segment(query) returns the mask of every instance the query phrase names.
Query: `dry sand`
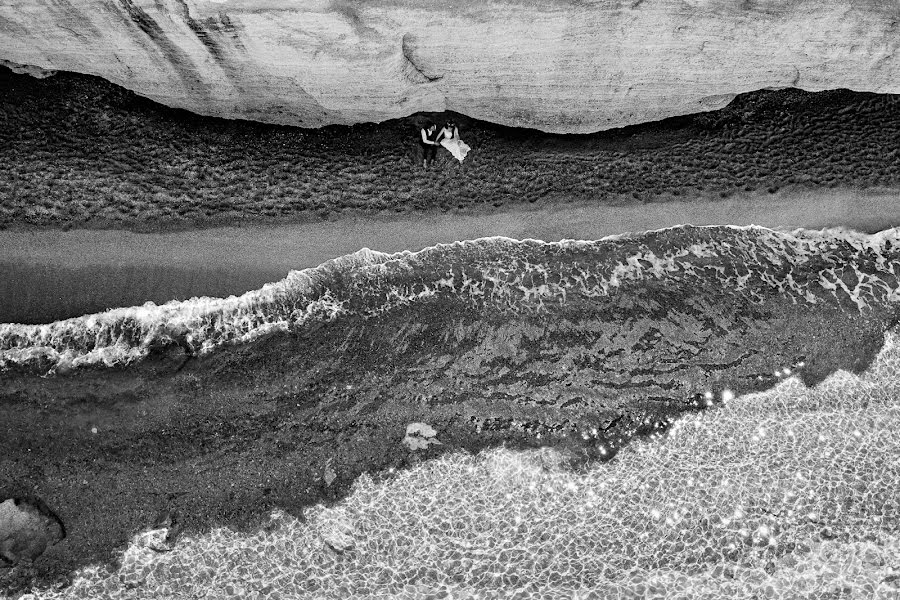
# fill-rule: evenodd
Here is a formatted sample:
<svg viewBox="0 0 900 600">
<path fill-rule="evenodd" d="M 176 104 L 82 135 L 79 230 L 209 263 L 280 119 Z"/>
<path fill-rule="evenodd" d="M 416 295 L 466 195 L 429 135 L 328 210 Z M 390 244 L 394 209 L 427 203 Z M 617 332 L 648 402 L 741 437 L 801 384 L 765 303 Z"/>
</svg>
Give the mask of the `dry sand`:
<svg viewBox="0 0 900 600">
<path fill-rule="evenodd" d="M 665 202 L 617 206 L 577 203 L 518 206 L 514 210 L 354 217 L 321 222 L 271 226 L 232 227 L 165 233 L 138 233 L 114 230 L 0 231 L 0 278 L 14 284 L 0 288 L 0 322 L 44 322 L 112 307 L 187 298 L 199 295 L 222 296 L 244 292 L 283 277 L 289 270 L 313 267 L 329 259 L 366 247 L 387 252 L 420 249 L 431 245 L 488 236 L 556 240 L 568 238 L 593 239 L 624 232 L 649 230 L 678 225 L 753 224 L 775 228 L 818 228 L 839 226 L 870 232 L 900 225 L 900 191 L 784 190 L 776 194 L 761 192 L 726 199 Z"/>
</svg>

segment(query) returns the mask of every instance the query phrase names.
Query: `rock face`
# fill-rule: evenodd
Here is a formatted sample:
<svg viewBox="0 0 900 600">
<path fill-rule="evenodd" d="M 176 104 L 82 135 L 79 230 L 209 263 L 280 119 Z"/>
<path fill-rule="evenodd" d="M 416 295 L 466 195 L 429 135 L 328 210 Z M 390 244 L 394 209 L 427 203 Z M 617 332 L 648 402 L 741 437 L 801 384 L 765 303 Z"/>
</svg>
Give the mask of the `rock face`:
<svg viewBox="0 0 900 600">
<path fill-rule="evenodd" d="M 6 60 L 0 59 L 0 67 L 5 67 L 9 69 L 14 73 L 21 74 L 26 74 L 39 79 L 43 79 L 57 74 L 55 70 L 48 70 L 38 67 L 30 65 L 23 65 Z"/>
<path fill-rule="evenodd" d="M 4 500 L 0 505 L 0 563 L 5 562 L 15 564 L 22 561 L 31 561 L 39 557 L 47 547 L 56 543 L 65 537 L 65 529 L 59 518 L 40 500 L 16 499 Z"/>
<path fill-rule="evenodd" d="M 99 75 L 160 102 L 205 114 L 308 126 L 382 120 L 422 111 L 452 110 L 495 122 L 559 132 L 585 132 L 722 107 L 734 94 L 761 88 L 794 86 L 808 90 L 835 88 L 897 93 L 900 89 L 898 53 L 900 9 L 893 1 L 747 0 L 462 0 L 442 3 L 431 0 L 223 0 L 31 0 L 0 4 L 0 59 L 27 65 Z"/>
</svg>

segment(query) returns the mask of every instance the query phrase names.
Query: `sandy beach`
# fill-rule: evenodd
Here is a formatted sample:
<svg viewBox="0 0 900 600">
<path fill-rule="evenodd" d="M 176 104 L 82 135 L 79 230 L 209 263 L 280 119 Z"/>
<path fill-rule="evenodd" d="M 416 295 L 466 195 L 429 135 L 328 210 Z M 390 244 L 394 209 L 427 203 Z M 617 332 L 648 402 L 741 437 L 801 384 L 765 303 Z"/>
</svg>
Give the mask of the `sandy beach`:
<svg viewBox="0 0 900 600">
<path fill-rule="evenodd" d="M 895 148 L 900 129 L 897 97 L 840 90 L 811 93 L 798 90 L 761 90 L 740 95 L 723 109 L 583 135 L 556 135 L 529 129 L 504 127 L 456 113 L 419 113 L 386 122 L 312 129 L 201 117 L 161 106 L 98 78 L 67 73 L 41 80 L 0 69 L 0 83 L 10 91 L 0 101 L 6 121 L 0 132 L 0 161 L 9 167 L 0 173 L 0 229 L 116 229 L 159 232 L 257 224 L 271 226 L 384 214 L 393 218 L 422 213 L 509 210 L 552 203 L 568 207 L 575 203 L 614 206 L 700 198 L 721 201 L 747 198 L 747 194 L 772 195 L 793 189 L 820 190 L 900 189 L 900 156 Z M 417 137 L 424 122 L 451 118 L 459 122 L 460 136 L 473 149 L 462 165 L 442 150 L 433 166 L 423 170 Z M 547 230 L 545 238 L 576 234 L 576 230 L 564 231 Z M 628 211 L 619 220 L 627 225 Z"/>
</svg>

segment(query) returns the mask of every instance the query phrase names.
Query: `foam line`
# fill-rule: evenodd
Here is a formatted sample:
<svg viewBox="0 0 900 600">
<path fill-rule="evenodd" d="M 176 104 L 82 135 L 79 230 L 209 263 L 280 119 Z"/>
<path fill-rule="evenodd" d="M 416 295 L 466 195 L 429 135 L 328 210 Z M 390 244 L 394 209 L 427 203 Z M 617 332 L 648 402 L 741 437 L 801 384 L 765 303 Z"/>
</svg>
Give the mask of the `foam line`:
<svg viewBox="0 0 900 600">
<path fill-rule="evenodd" d="M 611 236 L 597 241 L 569 240 L 547 242 L 496 237 L 433 246 L 417 252 L 382 253 L 366 249 L 326 262 L 315 268 L 292 272 L 284 279 L 236 297 L 204 298 L 116 309 L 43 325 L 0 324 L 0 369 L 31 365 L 51 371 L 89 365 L 123 365 L 142 359 L 155 349 L 176 345 L 193 354 L 203 355 L 227 344 L 250 343 L 266 335 L 298 329 L 311 319 L 335 320 L 349 313 L 369 319 L 400 307 L 452 296 L 482 310 L 496 310 L 527 314 L 559 309 L 576 297 L 587 299 L 626 293 L 651 281 L 682 289 L 726 291 L 743 294 L 760 303 L 775 296 L 789 299 L 794 304 L 832 304 L 843 310 L 870 311 L 892 307 L 900 298 L 900 230 L 892 229 L 869 235 L 839 229 L 779 231 L 753 226 L 683 226 L 651 232 Z"/>
</svg>

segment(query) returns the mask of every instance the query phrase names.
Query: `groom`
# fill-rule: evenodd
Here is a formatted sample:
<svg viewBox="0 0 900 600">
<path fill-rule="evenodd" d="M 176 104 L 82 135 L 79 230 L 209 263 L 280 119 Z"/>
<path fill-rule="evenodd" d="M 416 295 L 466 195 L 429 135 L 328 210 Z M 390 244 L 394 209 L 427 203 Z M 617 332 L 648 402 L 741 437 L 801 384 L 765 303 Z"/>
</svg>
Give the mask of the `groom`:
<svg viewBox="0 0 900 600">
<path fill-rule="evenodd" d="M 439 131 L 435 123 L 431 123 L 421 130 L 421 135 L 420 144 L 423 150 L 423 168 L 427 169 L 429 160 L 433 163 L 436 158 L 437 149 L 439 145 Z"/>
</svg>

